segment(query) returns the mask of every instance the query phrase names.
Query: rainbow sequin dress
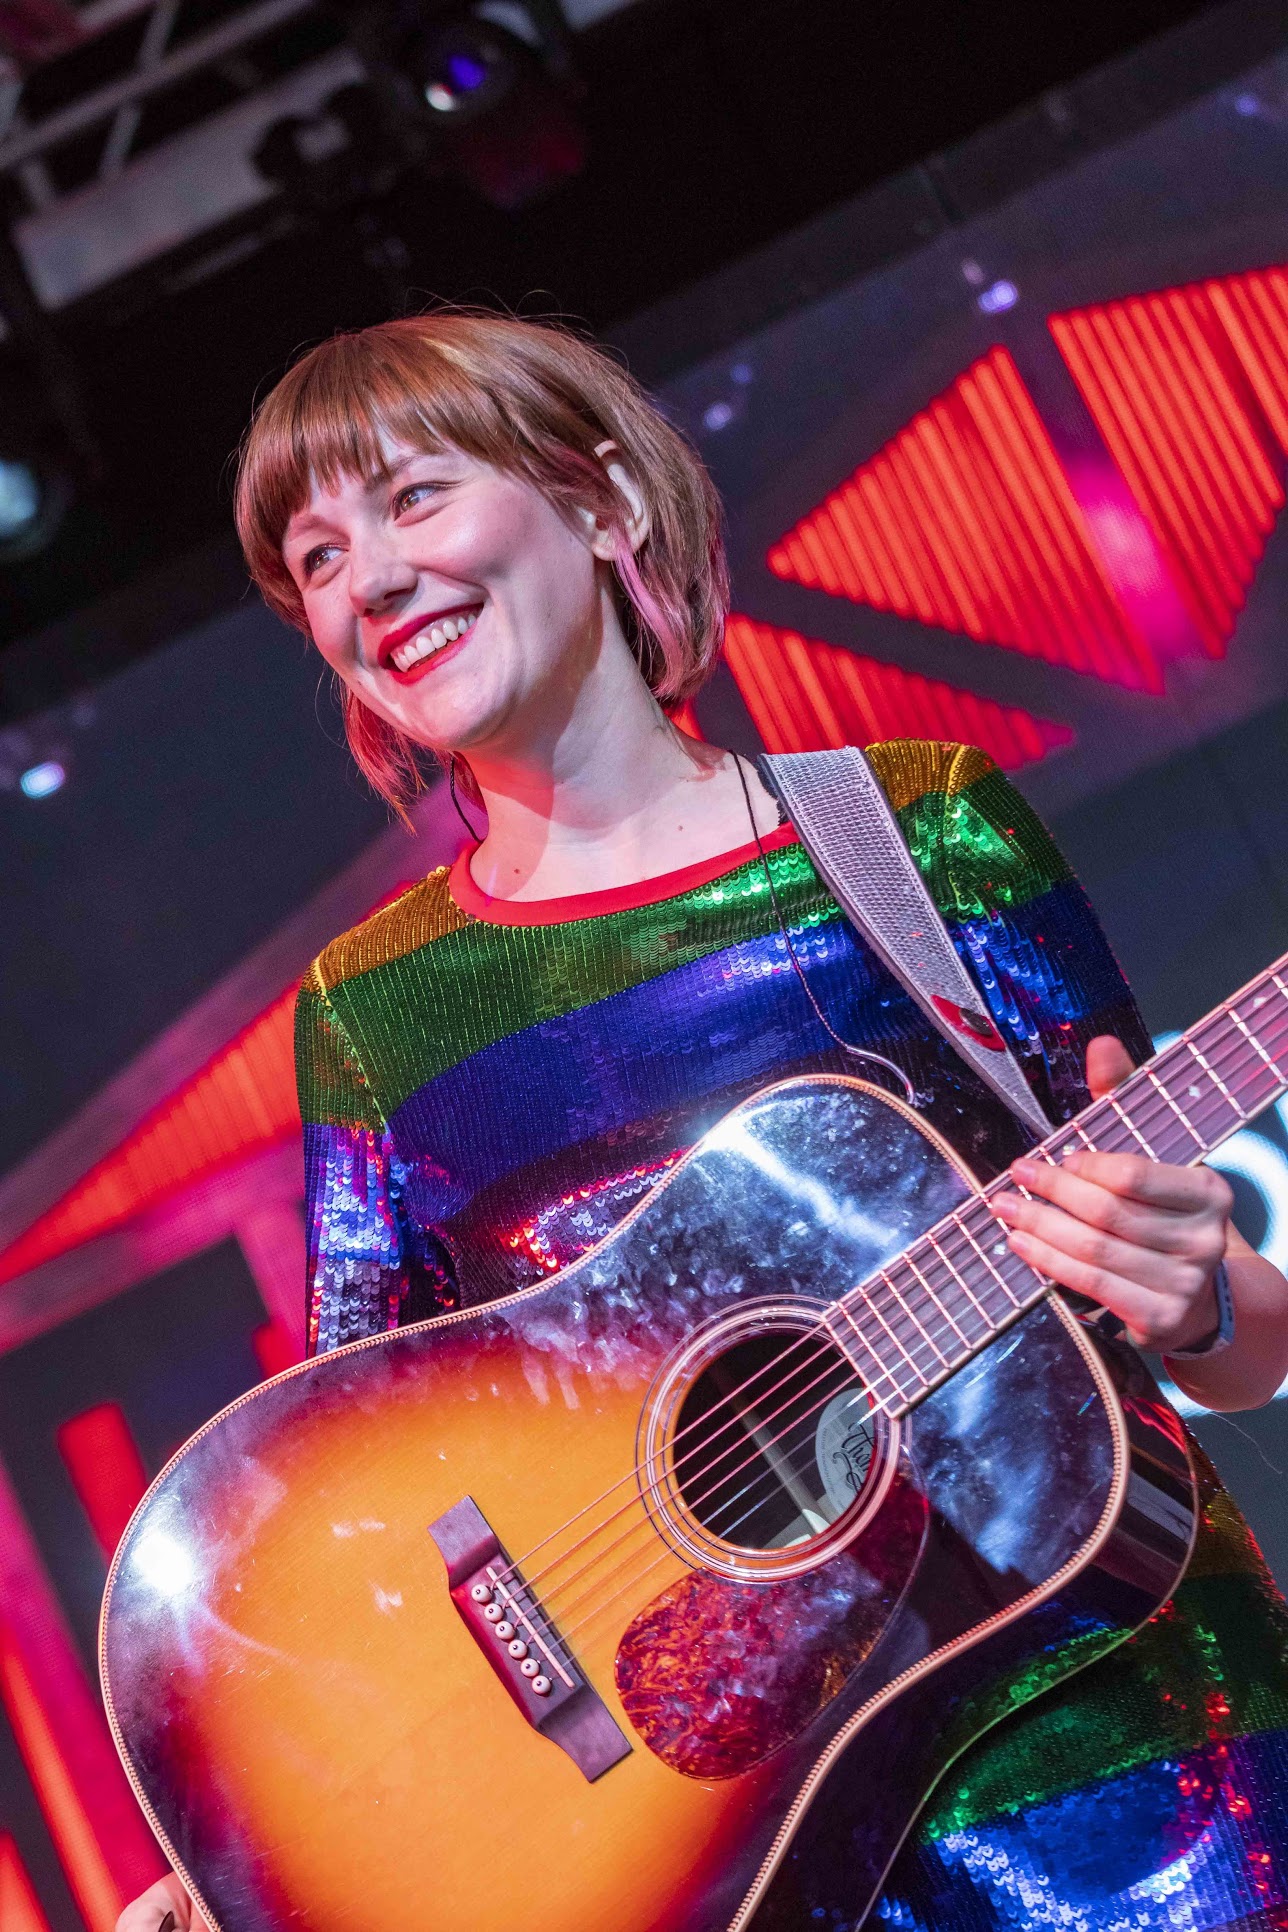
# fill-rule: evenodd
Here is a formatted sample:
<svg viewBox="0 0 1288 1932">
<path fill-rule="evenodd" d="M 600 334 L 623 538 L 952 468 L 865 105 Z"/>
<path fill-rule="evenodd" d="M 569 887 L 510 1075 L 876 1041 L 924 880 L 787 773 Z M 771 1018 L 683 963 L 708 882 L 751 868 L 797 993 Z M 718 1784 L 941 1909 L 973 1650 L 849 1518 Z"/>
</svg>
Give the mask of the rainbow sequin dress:
<svg viewBox="0 0 1288 1932">
<path fill-rule="evenodd" d="M 817 1020 L 791 965 L 755 846 L 642 886 L 542 904 L 488 902 L 462 862 L 436 873 L 323 951 L 299 996 L 296 1046 L 305 1137 L 310 1249 L 309 1342 L 314 1351 L 532 1284 L 594 1244 L 704 1130 L 750 1092 L 778 1077 L 848 1065 Z M 1175 1598 L 1129 1643 L 988 1732 L 946 1775 L 900 1856 L 869 1922 L 939 1932 L 1056 1926 L 1079 1932 L 1288 1931 L 1288 1613 L 1235 1506 L 1197 1451 L 1205 1501 L 1198 1547 Z M 1137 1057 L 1150 1051 L 1143 1025 L 1086 899 L 1033 812 L 984 755 L 970 748 L 907 740 L 868 753 L 931 890 L 990 1007 L 1050 1114 L 1064 1119 L 1084 1104 L 1084 1045 L 1095 1033 L 1114 1032 Z M 983 1178 L 1021 1151 L 1020 1131 L 845 921 L 789 827 L 765 841 L 781 908 L 815 997 L 837 1032 L 902 1064 L 926 1100 L 925 1113 Z M 831 1932 L 852 1926 L 841 1909 L 820 1921 Z"/>
</svg>

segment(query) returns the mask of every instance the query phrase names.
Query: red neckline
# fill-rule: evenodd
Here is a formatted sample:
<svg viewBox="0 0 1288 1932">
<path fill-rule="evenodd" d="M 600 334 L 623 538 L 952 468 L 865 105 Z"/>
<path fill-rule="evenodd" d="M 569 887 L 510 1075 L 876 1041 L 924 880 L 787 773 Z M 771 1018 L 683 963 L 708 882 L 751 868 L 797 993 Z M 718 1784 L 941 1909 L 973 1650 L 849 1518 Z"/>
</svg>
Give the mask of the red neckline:
<svg viewBox="0 0 1288 1932">
<path fill-rule="evenodd" d="M 521 926 L 547 925 L 642 908 L 700 887 L 757 857 L 759 848 L 755 841 L 671 872 L 623 886 L 541 900 L 519 901 L 490 897 L 475 883 L 469 865 L 478 844 L 463 846 L 449 873 L 449 890 L 456 905 L 466 914 L 489 924 Z M 769 852 L 799 842 L 794 826 L 784 824 L 762 837 L 761 846 Z"/>
</svg>

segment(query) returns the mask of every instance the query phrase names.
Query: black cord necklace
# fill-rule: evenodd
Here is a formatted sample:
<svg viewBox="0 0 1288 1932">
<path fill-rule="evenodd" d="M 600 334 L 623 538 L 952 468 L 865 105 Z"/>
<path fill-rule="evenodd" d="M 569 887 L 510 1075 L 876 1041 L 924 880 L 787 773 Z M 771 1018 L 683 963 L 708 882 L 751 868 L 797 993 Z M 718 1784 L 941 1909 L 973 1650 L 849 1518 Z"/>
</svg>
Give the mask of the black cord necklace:
<svg viewBox="0 0 1288 1932">
<path fill-rule="evenodd" d="M 757 825 L 742 757 L 733 753 L 755 842 L 776 918 L 787 952 L 806 997 L 817 1019 L 831 1039 L 849 1056 L 869 1062 L 883 1069 L 900 1083 L 910 1105 L 916 1106 L 918 1098 L 914 1085 L 902 1069 L 882 1055 L 846 1040 L 835 1030 L 820 1007 L 797 955 L 782 911 L 767 854 Z"/>
</svg>

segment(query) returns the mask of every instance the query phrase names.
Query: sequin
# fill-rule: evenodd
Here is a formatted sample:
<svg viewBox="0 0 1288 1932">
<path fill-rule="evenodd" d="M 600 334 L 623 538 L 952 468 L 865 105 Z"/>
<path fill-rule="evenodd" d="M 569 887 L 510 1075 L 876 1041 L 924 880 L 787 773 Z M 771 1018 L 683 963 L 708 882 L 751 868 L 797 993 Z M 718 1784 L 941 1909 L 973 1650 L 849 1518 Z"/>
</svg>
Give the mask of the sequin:
<svg viewBox="0 0 1288 1932">
<path fill-rule="evenodd" d="M 750 1091 L 784 1074 L 851 1065 L 819 1024 L 796 978 L 758 859 L 696 887 L 594 917 L 500 925 L 465 914 L 440 871 L 323 952 L 299 998 L 297 1050 L 309 1201 L 310 1346 L 318 1350 L 543 1278 L 598 1241 L 674 1157 Z M 1205 1464 L 1205 1513 L 1197 1553 L 1173 1602 L 1137 1637 L 998 1722 L 953 1765 L 891 1875 L 872 1922 L 936 1930 L 1054 1925 L 1104 1932 L 1130 1927 L 1288 1926 L 1283 1857 L 1287 1839 L 1288 1615 L 1237 1512 Z M 995 1021 L 1014 1044 L 1036 1094 L 1056 1119 L 1082 1106 L 1084 1045 L 1095 1033 L 1115 1032 L 1137 1057 L 1149 1052 L 1146 1032 L 1084 895 L 1034 813 L 981 752 L 909 740 L 870 753 L 929 887 Z M 931 1118 L 982 1176 L 996 1172 L 1021 1148 L 1020 1132 L 841 917 L 801 846 L 786 844 L 768 858 L 795 952 L 833 1028 L 904 1067 Z M 1042 1691 L 1040 1658 L 1014 1697 Z M 850 1925 L 841 1899 L 822 1922 Z"/>
</svg>

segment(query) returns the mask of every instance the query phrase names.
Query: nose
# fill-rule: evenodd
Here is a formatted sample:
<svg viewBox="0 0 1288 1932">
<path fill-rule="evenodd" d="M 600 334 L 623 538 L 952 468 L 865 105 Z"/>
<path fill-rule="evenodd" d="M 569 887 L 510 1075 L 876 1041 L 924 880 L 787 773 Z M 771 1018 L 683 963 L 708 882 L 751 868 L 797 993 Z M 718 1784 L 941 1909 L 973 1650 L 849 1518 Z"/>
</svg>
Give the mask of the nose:
<svg viewBox="0 0 1288 1932">
<path fill-rule="evenodd" d="M 414 566 L 399 554 L 397 547 L 372 532 L 350 548 L 348 585 L 351 604 L 358 616 L 382 614 L 395 607 L 416 589 L 417 577 Z"/>
</svg>

